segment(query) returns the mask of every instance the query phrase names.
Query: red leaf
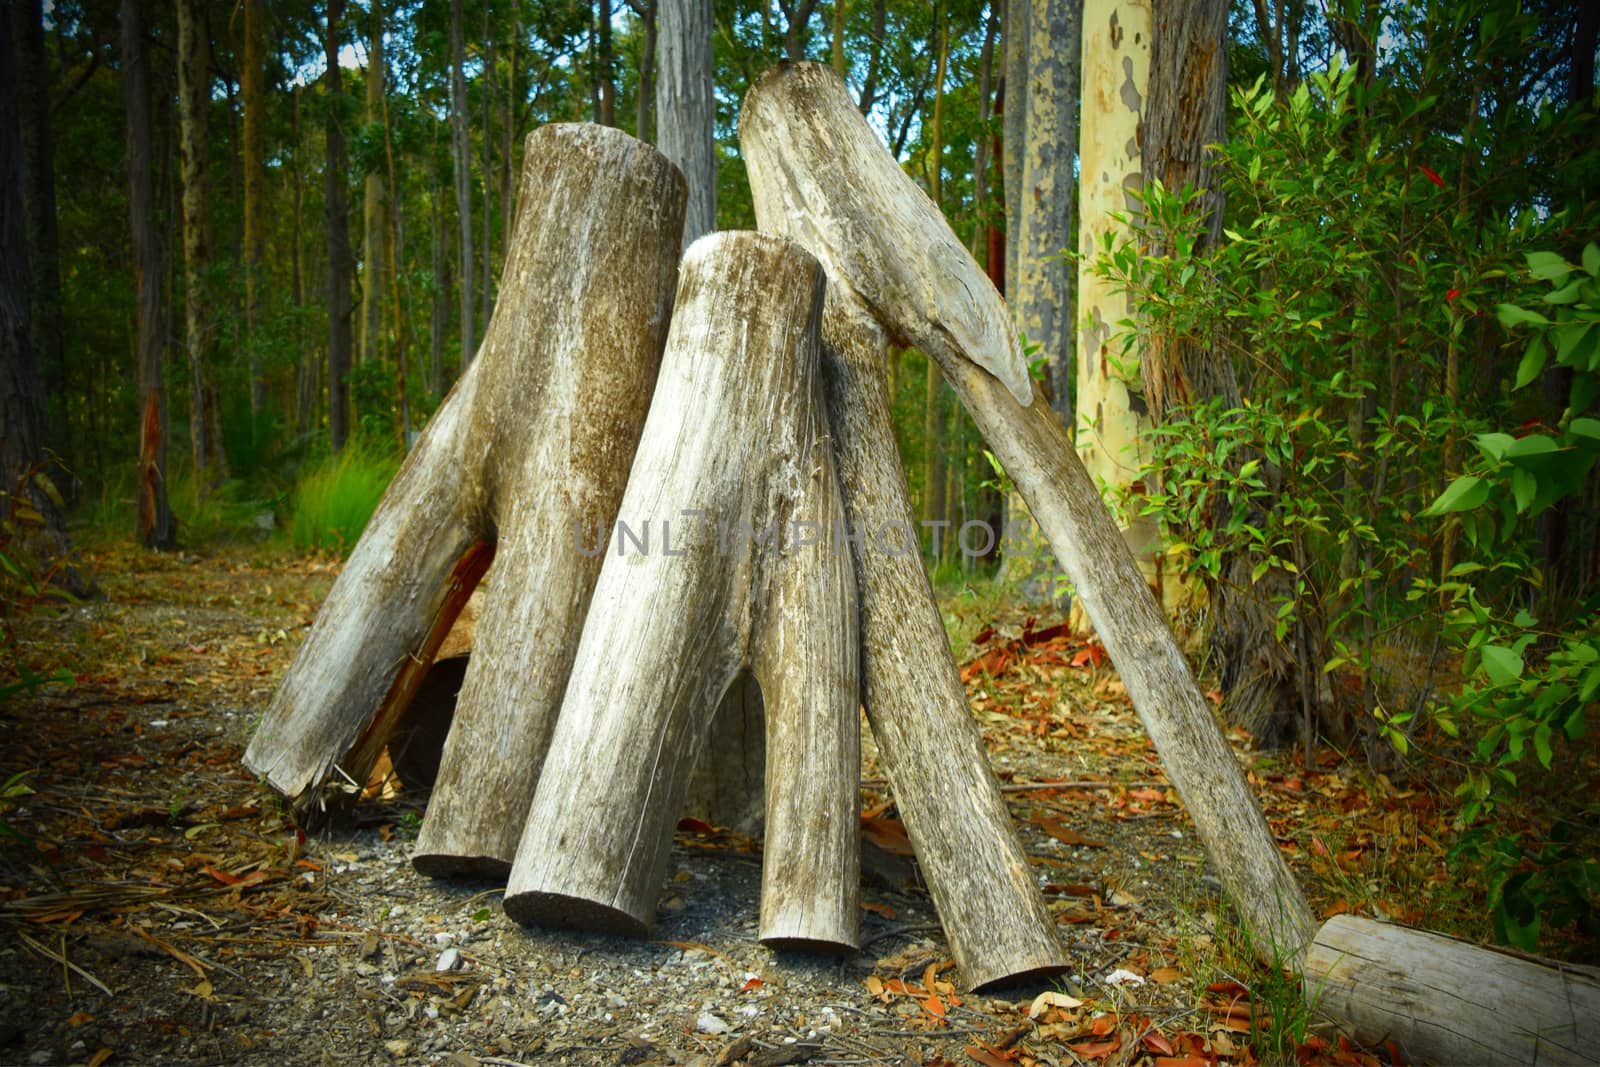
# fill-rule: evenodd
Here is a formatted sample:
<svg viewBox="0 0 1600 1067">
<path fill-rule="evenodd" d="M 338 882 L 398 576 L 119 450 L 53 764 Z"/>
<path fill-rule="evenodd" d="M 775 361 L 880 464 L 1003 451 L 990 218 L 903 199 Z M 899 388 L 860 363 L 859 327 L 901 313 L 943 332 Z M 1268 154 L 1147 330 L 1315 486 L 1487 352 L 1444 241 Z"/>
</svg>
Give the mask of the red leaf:
<svg viewBox="0 0 1600 1067">
<path fill-rule="evenodd" d="M 760 988 L 764 983 L 762 979 L 758 978 L 751 978 L 746 981 L 740 986 L 738 992 L 743 993 L 748 992 Z"/>
<path fill-rule="evenodd" d="M 1453 287 L 1447 291 L 1445 298 L 1447 302 L 1452 302 L 1461 294 L 1461 289 Z"/>
<path fill-rule="evenodd" d="M 1161 1053 L 1165 1056 L 1172 1056 L 1176 1053 L 1173 1045 L 1166 1037 L 1155 1030 L 1143 1036 L 1143 1043 L 1146 1048 L 1152 1051 Z"/>
<path fill-rule="evenodd" d="M 1427 179 L 1440 188 L 1445 188 L 1445 183 L 1438 173 L 1425 165 L 1420 165 L 1419 169 Z"/>
<path fill-rule="evenodd" d="M 1086 1059 L 1101 1059 L 1120 1048 L 1120 1035 L 1114 1035 L 1110 1040 L 1080 1044 L 1068 1044 L 1068 1048 L 1078 1057 Z"/>
</svg>

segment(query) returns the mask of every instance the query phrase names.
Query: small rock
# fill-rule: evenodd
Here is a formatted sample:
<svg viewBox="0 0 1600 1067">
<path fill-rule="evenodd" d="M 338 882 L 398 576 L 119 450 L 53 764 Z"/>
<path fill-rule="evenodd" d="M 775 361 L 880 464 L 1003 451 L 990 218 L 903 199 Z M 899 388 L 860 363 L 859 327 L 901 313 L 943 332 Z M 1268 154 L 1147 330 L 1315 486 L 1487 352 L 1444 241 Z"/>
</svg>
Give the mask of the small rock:
<svg viewBox="0 0 1600 1067">
<path fill-rule="evenodd" d="M 400 1059 L 409 1053 L 411 1046 L 411 1041 L 395 1039 L 384 1042 L 385 1049 L 393 1056 Z"/>
<path fill-rule="evenodd" d="M 702 1012 L 696 1020 L 696 1030 L 702 1033 L 713 1035 L 725 1034 L 731 1030 L 730 1024 L 710 1012 Z"/>
<path fill-rule="evenodd" d="M 435 965 L 435 972 L 446 972 L 455 970 L 460 964 L 460 950 L 452 946 L 440 953 Z"/>
</svg>

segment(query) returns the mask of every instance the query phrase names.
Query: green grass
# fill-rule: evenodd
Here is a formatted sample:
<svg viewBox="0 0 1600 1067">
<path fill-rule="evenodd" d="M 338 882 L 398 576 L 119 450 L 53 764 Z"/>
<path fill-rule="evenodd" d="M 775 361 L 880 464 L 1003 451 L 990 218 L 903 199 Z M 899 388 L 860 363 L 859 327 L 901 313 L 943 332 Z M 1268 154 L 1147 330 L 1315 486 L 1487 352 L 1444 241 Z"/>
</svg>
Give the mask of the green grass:
<svg viewBox="0 0 1600 1067">
<path fill-rule="evenodd" d="M 290 529 L 293 546 L 304 551 L 322 551 L 345 555 L 353 547 L 397 470 L 400 462 L 392 453 L 370 445 L 352 442 L 339 453 L 309 466 L 302 473 L 293 494 L 293 511 Z"/>
</svg>

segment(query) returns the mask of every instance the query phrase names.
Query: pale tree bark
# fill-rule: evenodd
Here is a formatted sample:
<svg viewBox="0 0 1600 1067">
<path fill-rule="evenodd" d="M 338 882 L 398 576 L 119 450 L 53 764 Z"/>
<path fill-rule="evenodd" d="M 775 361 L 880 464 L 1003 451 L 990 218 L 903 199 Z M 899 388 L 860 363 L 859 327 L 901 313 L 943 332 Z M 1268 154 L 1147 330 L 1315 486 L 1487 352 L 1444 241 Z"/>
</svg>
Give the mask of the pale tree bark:
<svg viewBox="0 0 1600 1067">
<path fill-rule="evenodd" d="M 612 521 L 644 416 L 666 332 L 681 226 L 682 180 L 660 155 L 616 130 L 553 124 L 531 134 L 524 154 L 523 207 L 505 288 L 482 351 L 423 431 L 341 573 L 246 751 L 244 762 L 307 813 L 339 798 L 348 782 L 363 782 L 459 610 L 493 556 L 497 574 L 478 625 L 477 645 L 417 849 L 417 866 L 437 872 L 508 868 L 602 560 L 576 551 L 574 523 Z"/>
<path fill-rule="evenodd" d="M 1109 242 L 1127 239 L 1128 227 L 1112 217 L 1115 212 L 1134 218 L 1142 211 L 1139 121 L 1146 102 L 1150 52 L 1150 0 L 1088 0 L 1084 5 L 1082 39 L 1082 112 L 1079 129 L 1080 184 L 1078 246 L 1082 254 L 1077 271 L 1078 296 L 1076 450 L 1091 478 L 1109 495 L 1139 491 L 1140 468 L 1149 461 L 1151 420 L 1139 374 L 1139 350 L 1123 351 L 1116 324 L 1133 315 L 1132 298 L 1092 272 L 1092 261 Z M 1135 503 L 1122 516 L 1122 531 L 1142 572 L 1165 606 L 1174 607 L 1182 586 L 1169 575 L 1156 528 Z"/>
<path fill-rule="evenodd" d="M 924 389 L 923 466 L 923 519 L 928 523 L 941 524 L 948 522 L 948 506 L 945 483 L 946 475 L 947 421 L 940 406 L 941 376 L 936 362 L 929 358 L 926 362 Z M 929 156 L 928 179 L 930 196 L 937 209 L 943 210 L 942 184 L 944 87 L 949 55 L 948 10 L 942 1 L 935 5 L 934 17 L 936 62 Z M 936 561 L 942 555 L 940 546 L 933 548 Z M 931 528 L 938 533 L 943 527 L 934 524 Z"/>
<path fill-rule="evenodd" d="M 345 0 L 328 0 L 324 49 L 327 64 L 326 83 L 329 98 L 326 127 L 325 217 L 328 257 L 328 372 L 327 379 L 329 436 L 334 451 L 342 448 L 349 434 L 350 407 L 348 378 L 352 352 L 352 302 L 350 289 L 353 264 L 349 236 L 346 140 L 336 100 L 344 90 L 337 56 L 342 45 L 342 21 L 346 7 Z"/>
<path fill-rule="evenodd" d="M 450 43 L 451 50 L 450 93 L 451 151 L 454 168 L 454 188 L 460 237 L 459 242 L 461 366 L 466 367 L 475 357 L 473 269 L 471 148 L 467 114 L 468 104 L 464 65 L 465 59 L 462 20 L 462 0 L 451 0 Z"/>
<path fill-rule="evenodd" d="M 3 518 L 10 521 L 17 547 L 47 569 L 50 580 L 78 597 L 99 593 L 91 579 L 75 564 L 65 522 L 45 469 L 47 460 L 43 438 L 44 400 L 36 366 L 29 312 L 29 272 L 24 200 L 24 153 L 20 135 L 18 71 L 8 62 L 0 62 L 0 493 Z M 13 21 L 0 16 L 0 58 L 11 55 Z M 29 506 L 38 518 L 29 522 L 23 505 Z"/>
<path fill-rule="evenodd" d="M 211 191 L 206 112 L 210 98 L 209 37 L 204 0 L 179 0 L 177 8 L 179 108 L 184 260 L 185 335 L 189 375 L 190 407 L 189 415 L 191 459 L 198 476 L 208 485 L 216 485 L 228 477 L 227 460 L 222 444 L 219 406 L 211 375 L 215 329 L 214 295 L 209 276 L 212 265 Z"/>
<path fill-rule="evenodd" d="M 385 249 L 387 200 L 384 177 L 374 169 L 367 173 L 364 181 L 362 259 L 362 287 L 356 362 L 371 362 L 382 358 L 381 343 L 384 328 L 383 304 L 386 285 L 384 275 L 388 258 Z M 386 71 L 383 44 L 384 18 L 382 0 L 372 0 L 367 50 L 368 62 L 366 74 L 365 119 L 370 124 L 383 121 L 387 113 L 384 96 Z"/>
<path fill-rule="evenodd" d="M 243 255 L 246 288 L 245 301 L 245 342 L 248 353 L 249 394 L 252 420 L 260 419 L 266 393 L 266 384 L 260 359 L 263 292 L 265 171 L 264 148 L 266 115 L 265 60 L 265 0 L 244 0 L 244 40 L 241 80 L 243 119 L 243 151 L 242 155 L 244 204 Z"/>
<path fill-rule="evenodd" d="M 659 80 L 656 99 L 657 143 L 664 154 L 680 168 L 688 184 L 689 200 L 684 231 L 684 247 L 716 227 L 716 166 L 714 136 L 715 102 L 713 93 L 712 0 L 661 0 L 659 15 L 658 60 Z"/>
<path fill-rule="evenodd" d="M 140 412 L 137 499 L 137 536 L 146 548 L 165 549 L 176 542 L 176 523 L 168 504 L 166 480 L 166 399 L 162 367 L 164 348 L 160 280 L 163 269 L 155 225 L 146 49 L 140 0 L 122 0 L 120 8 L 122 87 L 126 126 L 128 199 L 135 283 L 136 339 Z"/>
<path fill-rule="evenodd" d="M 1196 207 L 1208 213 L 1208 228 L 1193 253 L 1201 257 L 1221 239 L 1222 195 L 1211 178 L 1210 147 L 1225 138 L 1228 6 L 1226 0 L 1195 0 L 1178 8 L 1159 7 L 1153 26 L 1149 96 L 1139 131 L 1145 184 L 1158 181 L 1173 193 L 1189 187 L 1200 191 Z M 1303 666 L 1293 647 L 1276 637 L 1277 603 L 1297 600 L 1291 570 L 1274 566 L 1257 581 L 1252 574 L 1260 558 L 1255 552 L 1228 552 L 1207 590 L 1210 601 L 1210 641 L 1229 720 L 1245 728 L 1262 744 L 1273 748 L 1292 739 L 1299 723 L 1308 747 L 1313 741 L 1317 677 Z M 1242 402 L 1230 359 L 1202 338 L 1146 329 L 1140 365 L 1151 416 L 1157 422 L 1191 405 L 1219 399 L 1230 410 Z M 1264 526 L 1271 502 L 1255 501 L 1245 506 L 1247 525 Z M 1225 495 L 1218 495 L 1213 522 L 1223 528 L 1236 517 Z M 1174 254 L 1156 234 L 1148 250 L 1153 256 Z M 1237 467 L 1254 457 L 1239 451 L 1229 458 Z M 1266 465 L 1267 483 L 1276 482 L 1275 473 Z"/>
<path fill-rule="evenodd" d="M 819 256 L 833 284 L 856 294 L 891 337 L 916 344 L 934 357 L 1020 491 L 1074 584 L 1208 850 L 1213 864 L 1265 960 L 1292 958 L 1308 942 L 1314 923 L 1236 760 L 1137 565 L 1067 439 L 1066 431 L 1040 395 L 1018 396 L 1012 379 L 1031 386 L 1002 300 L 924 195 L 914 186 L 859 114 L 841 80 L 827 67 L 799 63 L 764 74 L 746 98 L 740 133 L 755 185 L 770 186 L 762 219 L 788 219 L 785 230 Z"/>
<path fill-rule="evenodd" d="M 771 947 L 828 952 L 855 949 L 859 923 L 859 716 L 854 588 L 848 557 L 831 538 L 844 521 L 817 378 L 824 277 L 814 257 L 780 238 L 747 232 L 710 235 L 686 250 L 657 390 L 617 517 L 659 540 L 610 557 L 602 569 L 565 698 L 505 894 L 506 914 L 527 921 L 644 933 L 664 879 L 687 778 L 724 693 L 746 669 L 760 687 L 766 720 L 766 807 L 759 937 Z"/>
</svg>

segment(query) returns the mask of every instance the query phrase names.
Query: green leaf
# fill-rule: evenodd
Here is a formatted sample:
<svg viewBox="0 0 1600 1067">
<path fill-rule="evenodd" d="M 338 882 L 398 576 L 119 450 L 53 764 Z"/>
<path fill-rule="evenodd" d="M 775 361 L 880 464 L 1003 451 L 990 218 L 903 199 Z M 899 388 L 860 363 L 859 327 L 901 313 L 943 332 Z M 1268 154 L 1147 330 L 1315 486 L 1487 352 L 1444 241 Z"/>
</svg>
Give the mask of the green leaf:
<svg viewBox="0 0 1600 1067">
<path fill-rule="evenodd" d="M 1544 335 L 1541 333 L 1534 336 L 1519 364 L 1514 389 L 1520 389 L 1537 380 L 1543 371 L 1547 358 L 1547 354 Z"/>
<path fill-rule="evenodd" d="M 1522 468 L 1514 468 L 1512 472 L 1511 485 L 1518 513 L 1526 513 L 1532 505 L 1537 493 L 1538 483 L 1533 474 Z"/>
<path fill-rule="evenodd" d="M 1502 326 L 1508 329 L 1521 325 L 1539 325 L 1546 326 L 1551 325 L 1550 320 L 1540 313 L 1523 308 L 1518 305 L 1506 303 L 1500 303 L 1496 308 L 1498 320 Z"/>
<path fill-rule="evenodd" d="M 1486 644 L 1479 651 L 1483 667 L 1491 682 L 1496 685 L 1507 685 L 1520 677 L 1524 668 L 1522 657 L 1518 652 L 1500 645 Z"/>
<path fill-rule="evenodd" d="M 1579 417 L 1571 420 L 1568 429 L 1568 433 L 1600 443 L 1600 420 L 1588 417 Z"/>
<path fill-rule="evenodd" d="M 1592 242 L 1585 245 L 1582 255 L 1582 264 L 1585 271 L 1592 276 L 1600 277 L 1600 246 Z"/>
<path fill-rule="evenodd" d="M 1505 458 L 1511 459 L 1535 457 L 1559 451 L 1559 445 L 1549 436 L 1541 434 L 1531 434 L 1515 440 L 1505 451 Z"/>
<path fill-rule="evenodd" d="M 1542 765 L 1546 770 L 1550 770 L 1553 754 L 1550 743 L 1552 731 L 1550 725 L 1541 722 L 1534 731 L 1534 746 L 1536 755 Z"/>
<path fill-rule="evenodd" d="M 1488 500 L 1490 493 L 1490 485 L 1481 478 L 1470 474 L 1455 479 L 1436 500 L 1435 500 L 1420 514 L 1432 516 L 1473 509 L 1481 506 Z"/>
<path fill-rule="evenodd" d="M 1516 438 L 1509 434 L 1500 432 L 1477 434 L 1474 439 L 1476 446 L 1486 459 L 1494 463 L 1500 462 L 1505 456 L 1507 452 L 1516 442 Z"/>
<path fill-rule="evenodd" d="M 1544 251 L 1526 253 L 1526 258 L 1530 272 L 1533 276 L 1542 280 L 1555 280 L 1566 276 L 1574 268 L 1563 257 L 1555 253 Z"/>
</svg>

